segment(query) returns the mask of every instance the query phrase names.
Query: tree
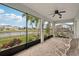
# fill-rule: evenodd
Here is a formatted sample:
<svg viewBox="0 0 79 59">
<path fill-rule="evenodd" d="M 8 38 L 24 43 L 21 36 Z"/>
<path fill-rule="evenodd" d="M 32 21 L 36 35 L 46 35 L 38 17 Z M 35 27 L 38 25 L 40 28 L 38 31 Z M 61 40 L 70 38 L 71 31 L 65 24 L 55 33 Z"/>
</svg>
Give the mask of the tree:
<svg viewBox="0 0 79 59">
<path fill-rule="evenodd" d="M 27 14 L 27 21 L 30 21 L 30 23 L 32 26 L 33 29 L 34 27 L 33 25 L 34 23 L 36 28 L 38 26 L 39 18 L 31 15 Z M 26 16 L 26 14 L 23 14 L 22 17 Z"/>
<path fill-rule="evenodd" d="M 27 14 L 27 21 L 28 23 L 30 20 L 30 24 L 32 27 L 33 30 L 34 28 L 39 36 L 39 31 L 37 27 L 38 27 L 39 22 L 39 18 L 31 15 L 29 14 Z M 26 16 L 26 14 L 23 14 L 23 17 Z M 35 28 L 34 26 L 35 24 Z"/>
<path fill-rule="evenodd" d="M 32 28 L 34 28 L 33 24 L 35 24 L 35 28 L 38 26 L 39 18 L 36 17 L 31 15 L 28 15 L 28 21 L 32 22 L 30 23 L 32 26 Z"/>
</svg>

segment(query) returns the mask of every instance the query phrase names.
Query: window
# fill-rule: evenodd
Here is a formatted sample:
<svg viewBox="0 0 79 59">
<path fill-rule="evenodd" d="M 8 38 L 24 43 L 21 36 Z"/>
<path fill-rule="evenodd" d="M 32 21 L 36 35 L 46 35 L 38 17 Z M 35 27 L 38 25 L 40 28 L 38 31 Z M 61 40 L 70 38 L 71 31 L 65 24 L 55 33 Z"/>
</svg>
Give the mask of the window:
<svg viewBox="0 0 79 59">
<path fill-rule="evenodd" d="M 4 51 L 3 50 L 11 48 L 19 45 L 27 43 L 26 42 L 26 17 L 24 16 L 23 18 L 23 14 L 25 14 L 21 12 L 14 9 L 8 7 L 0 4 L 0 51 Z"/>
<path fill-rule="evenodd" d="M 27 18 L 29 19 L 27 19 L 28 25 L 28 37 L 27 42 L 30 42 L 40 39 L 40 19 L 39 18 L 28 14 Z"/>
</svg>

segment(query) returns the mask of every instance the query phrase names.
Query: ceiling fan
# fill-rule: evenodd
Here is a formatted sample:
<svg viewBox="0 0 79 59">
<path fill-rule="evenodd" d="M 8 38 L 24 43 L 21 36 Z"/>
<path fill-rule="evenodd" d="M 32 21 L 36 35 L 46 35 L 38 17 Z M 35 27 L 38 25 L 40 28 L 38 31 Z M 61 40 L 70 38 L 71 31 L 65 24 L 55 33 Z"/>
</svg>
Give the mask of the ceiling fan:
<svg viewBox="0 0 79 59">
<path fill-rule="evenodd" d="M 51 17 L 54 17 L 56 13 L 57 14 L 58 14 L 60 19 L 61 17 L 62 19 L 62 14 L 60 13 L 65 13 L 67 11 L 63 11 L 55 10 L 53 14 L 49 14 L 54 16 Z"/>
</svg>

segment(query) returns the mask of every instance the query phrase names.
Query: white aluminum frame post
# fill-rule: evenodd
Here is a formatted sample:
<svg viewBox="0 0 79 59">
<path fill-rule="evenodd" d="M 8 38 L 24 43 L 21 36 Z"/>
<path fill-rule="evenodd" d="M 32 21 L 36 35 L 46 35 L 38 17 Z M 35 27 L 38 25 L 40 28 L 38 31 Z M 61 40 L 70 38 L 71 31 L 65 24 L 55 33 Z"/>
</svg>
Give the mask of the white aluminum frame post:
<svg viewBox="0 0 79 59">
<path fill-rule="evenodd" d="M 53 33 L 53 37 L 55 37 L 55 22 L 52 22 Z"/>
<path fill-rule="evenodd" d="M 41 22 L 40 26 L 41 32 L 40 30 L 41 34 L 41 43 L 45 42 L 44 41 L 44 37 L 43 28 L 43 20 L 41 18 Z"/>
</svg>

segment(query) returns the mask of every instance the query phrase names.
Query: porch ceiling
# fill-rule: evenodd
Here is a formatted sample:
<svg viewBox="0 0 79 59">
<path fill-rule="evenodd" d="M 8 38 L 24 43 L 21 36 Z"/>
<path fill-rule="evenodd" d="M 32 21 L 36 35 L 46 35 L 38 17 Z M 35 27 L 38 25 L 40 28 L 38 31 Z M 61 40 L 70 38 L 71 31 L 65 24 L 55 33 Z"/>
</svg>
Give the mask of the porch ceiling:
<svg viewBox="0 0 79 59">
<path fill-rule="evenodd" d="M 60 20 L 67 20 L 75 18 L 78 13 L 79 7 L 78 8 L 79 4 L 77 3 L 24 3 L 23 5 L 27 6 L 28 7 L 42 15 L 51 20 L 55 21 Z M 62 13 L 62 18 L 60 19 L 58 15 L 54 16 L 56 17 L 51 17 L 53 16 L 48 14 L 51 13 L 53 13 L 55 9 L 61 10 L 65 10 L 66 12 L 67 13 Z"/>
</svg>

